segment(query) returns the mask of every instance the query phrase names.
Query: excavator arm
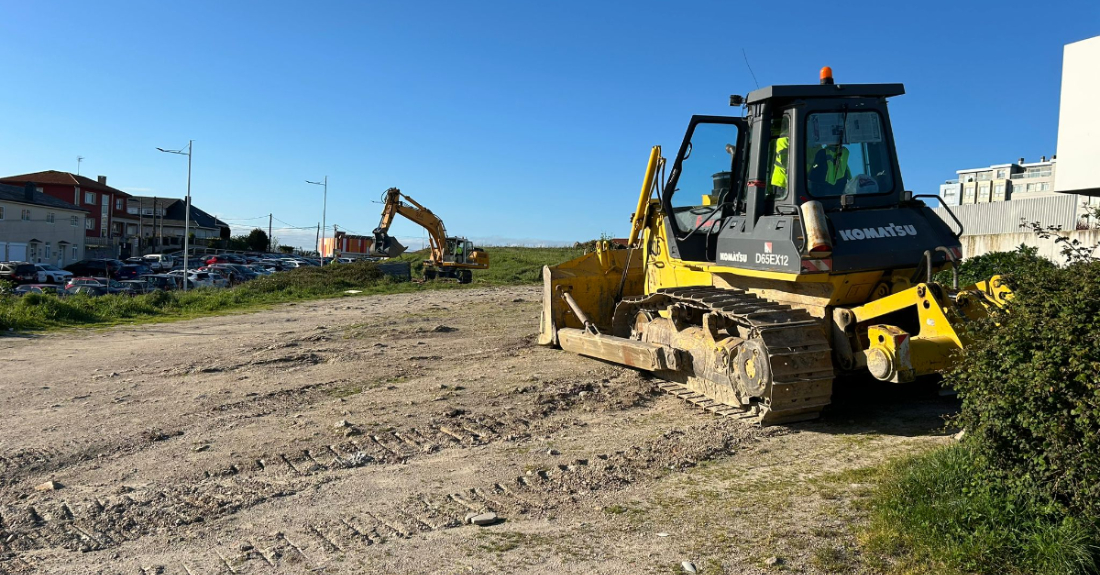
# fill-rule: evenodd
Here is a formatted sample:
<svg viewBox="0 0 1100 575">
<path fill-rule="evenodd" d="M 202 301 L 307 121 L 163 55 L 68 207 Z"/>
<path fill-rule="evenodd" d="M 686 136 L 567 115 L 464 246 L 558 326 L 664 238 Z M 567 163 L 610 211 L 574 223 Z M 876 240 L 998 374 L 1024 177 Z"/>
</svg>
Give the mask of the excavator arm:
<svg viewBox="0 0 1100 575">
<path fill-rule="evenodd" d="M 437 266 L 443 263 L 443 251 L 446 244 L 446 230 L 441 219 L 430 210 L 403 193 L 397 188 L 389 188 L 384 195 L 384 206 L 379 226 L 373 231 L 375 241 L 371 251 L 375 256 L 396 257 L 407 249 L 387 234 L 395 216 L 399 214 L 427 230 L 431 249 L 430 261 Z"/>
</svg>

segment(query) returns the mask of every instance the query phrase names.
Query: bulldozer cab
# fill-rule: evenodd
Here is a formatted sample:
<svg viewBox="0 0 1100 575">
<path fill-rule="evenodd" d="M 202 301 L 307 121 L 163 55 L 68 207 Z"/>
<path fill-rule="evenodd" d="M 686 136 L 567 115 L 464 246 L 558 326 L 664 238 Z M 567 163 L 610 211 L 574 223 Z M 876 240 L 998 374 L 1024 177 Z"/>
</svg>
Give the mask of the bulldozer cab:
<svg viewBox="0 0 1100 575">
<path fill-rule="evenodd" d="M 744 117 L 693 116 L 660 198 L 670 258 L 792 274 L 817 273 L 839 269 L 804 263 L 808 251 L 799 208 L 812 200 L 820 204 L 841 244 L 839 252 L 840 270 L 877 269 L 916 265 L 925 250 L 959 244 L 948 227 L 904 190 L 887 109 L 887 98 L 905 93 L 901 84 L 771 86 L 751 92 L 744 100 Z M 852 234 L 875 239 L 880 235 L 891 240 L 857 245 Z M 918 242 L 893 241 L 893 237 L 922 236 Z"/>
</svg>

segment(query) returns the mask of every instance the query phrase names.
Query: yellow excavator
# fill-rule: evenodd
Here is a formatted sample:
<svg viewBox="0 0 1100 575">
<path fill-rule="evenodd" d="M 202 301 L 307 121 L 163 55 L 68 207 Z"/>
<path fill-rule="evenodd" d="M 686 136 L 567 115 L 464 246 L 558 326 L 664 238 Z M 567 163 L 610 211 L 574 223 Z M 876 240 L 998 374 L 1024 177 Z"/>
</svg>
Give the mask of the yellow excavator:
<svg viewBox="0 0 1100 575">
<path fill-rule="evenodd" d="M 371 254 L 378 257 L 395 257 L 403 253 L 407 248 L 387 234 L 395 216 L 399 213 L 428 231 L 431 255 L 424 262 L 424 279 L 449 278 L 465 284 L 472 282 L 472 269 L 489 269 L 489 256 L 483 249 L 474 246 L 467 238 L 448 236 L 442 220 L 428 209 L 403 193 L 397 188 L 389 188 L 383 195 L 384 206 L 379 226 L 373 231 L 374 239 L 371 249 Z"/>
<path fill-rule="evenodd" d="M 959 289 L 956 263 L 961 257 L 961 223 L 955 231 L 903 186 L 886 101 L 905 92 L 902 84 L 834 84 L 831 68 L 823 68 L 819 84 L 770 86 L 730 98 L 730 105 L 744 108 L 741 116 L 693 116 L 667 176 L 660 146 L 652 149 L 625 251 L 604 244 L 584 256 L 544 270 L 539 343 L 657 374 L 662 388 L 710 411 L 767 425 L 814 419 L 830 401 L 836 376 L 865 371 L 882 382 L 903 383 L 945 369 L 966 342 L 957 327 L 1003 306 L 1011 294 L 999 277 Z M 952 268 L 951 286 L 934 281 L 933 273 Z"/>
</svg>

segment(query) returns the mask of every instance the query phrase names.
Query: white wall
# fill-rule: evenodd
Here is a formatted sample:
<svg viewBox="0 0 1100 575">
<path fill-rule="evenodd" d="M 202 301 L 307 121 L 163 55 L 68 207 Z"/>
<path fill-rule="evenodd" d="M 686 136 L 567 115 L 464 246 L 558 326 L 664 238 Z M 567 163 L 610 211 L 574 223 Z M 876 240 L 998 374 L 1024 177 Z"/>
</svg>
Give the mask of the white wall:
<svg viewBox="0 0 1100 575">
<path fill-rule="evenodd" d="M 1068 192 L 1091 190 L 1100 193 L 1100 139 L 1100 101 L 1097 97 L 1100 92 L 1100 36 L 1066 45 L 1064 50 L 1057 147 L 1058 164 L 1055 191 Z"/>
<path fill-rule="evenodd" d="M 1061 253 L 1061 247 L 1052 239 L 1043 239 L 1032 232 L 966 236 L 961 237 L 962 249 L 964 257 L 972 257 L 992 252 L 1001 252 L 1012 251 L 1022 244 L 1038 248 L 1038 255 L 1060 264 L 1067 263 Z M 1080 241 L 1082 246 L 1097 246 L 1100 242 L 1100 229 L 1064 232 L 1060 235 Z M 1095 250 L 1093 255 L 1100 256 L 1100 250 Z"/>
</svg>

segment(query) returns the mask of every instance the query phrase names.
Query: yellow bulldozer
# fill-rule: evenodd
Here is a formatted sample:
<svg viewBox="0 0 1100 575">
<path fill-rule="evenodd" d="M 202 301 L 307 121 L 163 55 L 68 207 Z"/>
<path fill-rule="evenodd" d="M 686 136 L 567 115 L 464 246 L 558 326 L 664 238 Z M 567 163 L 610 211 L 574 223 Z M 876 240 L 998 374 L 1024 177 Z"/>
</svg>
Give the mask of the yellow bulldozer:
<svg viewBox="0 0 1100 575">
<path fill-rule="evenodd" d="M 429 280 L 440 278 L 456 279 L 460 283 L 467 284 L 472 281 L 472 269 L 489 269 L 489 255 L 482 249 L 474 246 L 466 237 L 448 236 L 442 220 L 430 210 L 403 193 L 397 188 L 388 188 L 382 197 L 384 206 L 379 226 L 373 231 L 374 239 L 370 254 L 377 257 L 396 257 L 407 249 L 388 233 L 394 218 L 399 214 L 424 228 L 428 233 L 430 248 L 429 258 L 424 261 L 424 277 Z"/>
<path fill-rule="evenodd" d="M 957 327 L 1004 305 L 1011 293 L 999 277 L 960 289 L 955 267 L 961 256 L 961 224 L 955 219 L 955 231 L 903 186 L 886 101 L 905 92 L 901 84 L 836 85 L 829 68 L 822 69 L 820 84 L 769 86 L 729 100 L 744 111 L 740 116 L 693 116 L 667 176 L 660 146 L 651 151 L 626 250 L 603 244 L 582 257 L 543 270 L 544 290 L 538 343 L 657 374 L 662 388 L 715 413 L 771 424 L 814 419 L 831 400 L 834 378 L 863 370 L 883 382 L 904 383 L 949 367 L 954 352 L 966 344 Z M 932 274 L 950 268 L 954 274 L 951 286 L 934 281 Z"/>
</svg>

